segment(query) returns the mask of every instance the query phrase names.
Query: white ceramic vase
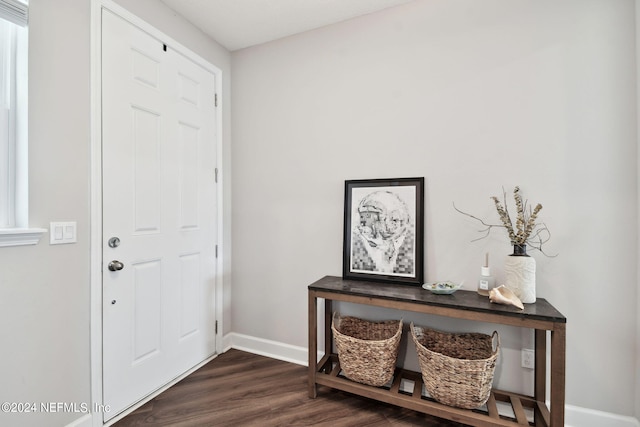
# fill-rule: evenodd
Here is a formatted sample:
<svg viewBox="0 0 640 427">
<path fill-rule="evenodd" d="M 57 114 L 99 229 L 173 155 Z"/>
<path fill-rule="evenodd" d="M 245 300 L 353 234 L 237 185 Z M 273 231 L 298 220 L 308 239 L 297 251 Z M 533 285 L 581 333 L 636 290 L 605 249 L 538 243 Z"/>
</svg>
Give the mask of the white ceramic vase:
<svg viewBox="0 0 640 427">
<path fill-rule="evenodd" d="M 504 266 L 505 276 L 505 284 L 524 304 L 536 303 L 536 285 L 535 281 L 536 263 L 535 259 L 526 254 L 526 247 L 523 245 L 514 245 L 514 254 L 506 257 Z"/>
</svg>

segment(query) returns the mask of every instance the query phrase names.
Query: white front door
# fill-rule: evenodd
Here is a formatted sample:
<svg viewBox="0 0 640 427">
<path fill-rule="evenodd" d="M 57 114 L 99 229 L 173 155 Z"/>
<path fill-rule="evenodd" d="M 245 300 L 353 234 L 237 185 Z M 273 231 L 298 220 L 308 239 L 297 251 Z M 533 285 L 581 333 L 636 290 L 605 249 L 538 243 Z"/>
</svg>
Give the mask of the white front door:
<svg viewBox="0 0 640 427">
<path fill-rule="evenodd" d="M 215 295 L 217 224 L 216 152 L 215 75 L 113 13 L 103 9 L 102 28 L 103 289 L 103 397 L 110 410 L 104 417 L 110 419 L 215 353 Z"/>
</svg>

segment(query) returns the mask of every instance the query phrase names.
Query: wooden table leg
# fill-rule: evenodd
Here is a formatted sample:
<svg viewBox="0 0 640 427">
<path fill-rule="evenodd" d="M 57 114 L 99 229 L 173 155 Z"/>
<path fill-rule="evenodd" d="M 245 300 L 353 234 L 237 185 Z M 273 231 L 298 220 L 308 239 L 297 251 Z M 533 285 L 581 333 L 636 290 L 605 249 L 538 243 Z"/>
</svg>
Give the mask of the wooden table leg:
<svg viewBox="0 0 640 427">
<path fill-rule="evenodd" d="M 546 404 L 546 389 L 547 371 L 546 367 L 547 357 L 546 334 L 547 331 L 543 329 L 536 329 L 534 338 L 535 340 L 535 358 L 534 397 L 536 401 Z M 536 426 L 547 426 L 546 422 L 541 414 L 534 411 L 534 420 Z"/>
<path fill-rule="evenodd" d="M 309 291 L 308 296 L 308 394 L 310 398 L 316 398 L 317 394 L 316 380 L 317 370 L 317 299 L 314 291 Z"/>
<path fill-rule="evenodd" d="M 325 299 L 324 318 L 325 335 L 324 346 L 325 355 L 331 354 L 333 349 L 333 333 L 331 328 L 333 315 L 332 308 L 332 300 L 328 299 Z"/>
<path fill-rule="evenodd" d="M 564 427 L 565 403 L 565 380 L 566 358 L 566 324 L 562 323 L 555 326 L 551 333 L 551 368 L 550 403 L 550 409 L 551 427 Z"/>
</svg>

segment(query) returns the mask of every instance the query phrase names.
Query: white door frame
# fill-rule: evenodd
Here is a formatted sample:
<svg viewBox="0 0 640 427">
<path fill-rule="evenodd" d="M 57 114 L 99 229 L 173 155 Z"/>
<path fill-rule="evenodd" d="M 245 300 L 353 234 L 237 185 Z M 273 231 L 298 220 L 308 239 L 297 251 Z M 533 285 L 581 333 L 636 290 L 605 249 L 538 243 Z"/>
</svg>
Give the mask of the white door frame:
<svg viewBox="0 0 640 427">
<path fill-rule="evenodd" d="M 94 410 L 103 404 L 102 357 L 102 273 L 103 266 L 102 251 L 102 164 L 101 147 L 102 143 L 101 54 L 102 29 L 101 20 L 102 9 L 107 9 L 138 27 L 149 34 L 162 41 L 176 51 L 214 74 L 216 79 L 216 93 L 218 97 L 218 106 L 216 110 L 216 122 L 218 189 L 217 193 L 218 217 L 216 282 L 215 287 L 217 332 L 216 337 L 216 353 L 220 354 L 223 349 L 222 337 L 223 325 L 223 249 L 222 245 L 223 227 L 223 210 L 222 131 L 222 74 L 221 70 L 190 50 L 115 3 L 111 0 L 92 0 L 91 5 L 91 177 L 90 188 L 91 192 L 90 203 L 91 220 L 90 229 L 90 300 L 91 368 L 91 421 L 84 419 L 93 427 L 103 426 L 103 412 Z M 114 423 L 125 415 L 143 404 L 146 399 L 112 420 L 107 425 Z"/>
</svg>

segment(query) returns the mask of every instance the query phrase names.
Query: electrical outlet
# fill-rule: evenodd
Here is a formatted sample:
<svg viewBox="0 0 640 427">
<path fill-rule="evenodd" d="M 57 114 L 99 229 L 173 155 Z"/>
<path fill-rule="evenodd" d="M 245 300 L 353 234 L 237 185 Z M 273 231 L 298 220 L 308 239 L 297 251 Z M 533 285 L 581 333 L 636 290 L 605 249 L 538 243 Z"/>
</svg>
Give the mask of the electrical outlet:
<svg viewBox="0 0 640 427">
<path fill-rule="evenodd" d="M 523 368 L 534 369 L 535 367 L 535 354 L 534 350 L 530 349 L 522 349 L 521 356 L 521 365 Z"/>
</svg>

